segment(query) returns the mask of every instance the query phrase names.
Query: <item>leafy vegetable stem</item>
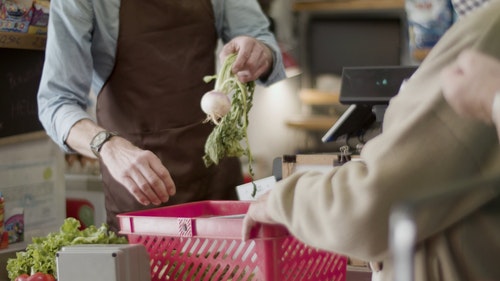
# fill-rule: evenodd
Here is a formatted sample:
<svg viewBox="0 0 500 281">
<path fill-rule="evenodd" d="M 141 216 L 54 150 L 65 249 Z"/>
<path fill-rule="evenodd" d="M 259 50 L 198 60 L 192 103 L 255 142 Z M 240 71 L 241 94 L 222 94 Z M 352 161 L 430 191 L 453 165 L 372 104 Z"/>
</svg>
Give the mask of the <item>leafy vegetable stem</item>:
<svg viewBox="0 0 500 281">
<path fill-rule="evenodd" d="M 254 173 L 252 166 L 253 158 L 251 153 L 247 130 L 249 121 L 248 114 L 252 106 L 252 99 L 255 86 L 255 81 L 245 83 L 241 82 L 231 71 L 232 66 L 236 60 L 237 54 L 235 53 L 227 57 L 217 75 L 203 77 L 207 83 L 215 79 L 214 91 L 222 92 L 228 95 L 232 95 L 230 112 L 216 122 L 213 120 L 216 126 L 208 137 L 205 146 L 205 153 L 203 159 L 207 167 L 213 164 L 218 164 L 223 157 L 240 157 L 244 155 L 248 157 L 248 169 L 253 182 Z M 246 148 L 242 147 L 242 142 L 244 138 Z M 254 196 L 256 191 L 256 186 L 254 182 Z"/>
<path fill-rule="evenodd" d="M 245 85 L 237 79 L 235 79 L 236 81 L 237 86 L 238 86 L 242 97 L 243 103 L 242 102 L 244 109 L 243 108 L 244 115 L 243 126 L 246 130 L 248 126 L 248 114 L 250 109 L 248 107 L 249 103 L 248 100 L 249 98 L 247 90 Z M 253 162 L 253 157 L 250 149 L 250 145 L 249 141 L 248 134 L 245 134 L 246 152 L 248 160 L 248 168 L 251 179 L 253 186 L 252 198 L 253 197 L 255 197 L 257 190 L 256 183 L 253 181 L 254 175 L 255 177 L 252 164 Z"/>
<path fill-rule="evenodd" d="M 233 55 L 228 56 L 219 73 L 219 77 L 216 80 L 214 87 L 215 90 L 222 91 L 224 88 L 225 82 L 229 79 L 230 79 L 232 65 L 234 62 L 236 58 L 236 54 L 231 54 Z M 220 85 L 221 81 L 224 84 Z"/>
<path fill-rule="evenodd" d="M 227 85 L 227 84 L 234 83 L 238 84 L 238 87 L 241 82 L 237 81 L 239 80 L 235 78 L 229 78 L 224 81 L 223 82 L 221 86 L 220 85 L 221 89 L 219 90 L 223 90 Z M 218 79 L 217 81 L 219 81 Z"/>
<path fill-rule="evenodd" d="M 247 98 L 248 100 L 247 91 L 245 85 L 242 83 L 237 79 L 235 79 L 236 83 L 240 90 L 243 102 L 243 104 L 242 102 L 244 108 L 243 110 L 246 116 L 245 117 L 243 121 L 244 123 L 243 127 L 246 128 L 248 127 L 248 115 L 247 115 L 249 111 L 248 107 L 248 103 Z M 245 141 L 247 150 L 247 154 L 249 165 L 249 173 L 253 180 L 254 175 L 253 173 L 252 164 L 253 158 L 249 148 L 250 146 L 249 139 L 247 134 L 245 134 Z"/>
</svg>

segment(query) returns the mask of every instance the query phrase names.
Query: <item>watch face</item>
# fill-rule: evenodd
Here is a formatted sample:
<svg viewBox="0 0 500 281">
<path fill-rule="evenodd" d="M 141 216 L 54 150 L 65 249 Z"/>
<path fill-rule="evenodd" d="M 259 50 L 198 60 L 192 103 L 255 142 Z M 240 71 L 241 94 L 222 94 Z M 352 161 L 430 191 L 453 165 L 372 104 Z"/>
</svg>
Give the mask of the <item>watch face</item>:
<svg viewBox="0 0 500 281">
<path fill-rule="evenodd" d="M 100 132 L 97 136 L 96 134 L 95 142 L 93 142 L 97 145 L 101 143 L 105 140 L 106 140 L 107 136 L 107 133 L 105 132 Z"/>
<path fill-rule="evenodd" d="M 91 142 L 91 145 L 90 145 L 93 152 L 98 158 L 99 156 L 99 152 L 102 145 L 110 138 L 111 134 L 111 133 L 105 131 L 101 131 L 103 132 L 100 132 L 95 136 Z"/>
</svg>

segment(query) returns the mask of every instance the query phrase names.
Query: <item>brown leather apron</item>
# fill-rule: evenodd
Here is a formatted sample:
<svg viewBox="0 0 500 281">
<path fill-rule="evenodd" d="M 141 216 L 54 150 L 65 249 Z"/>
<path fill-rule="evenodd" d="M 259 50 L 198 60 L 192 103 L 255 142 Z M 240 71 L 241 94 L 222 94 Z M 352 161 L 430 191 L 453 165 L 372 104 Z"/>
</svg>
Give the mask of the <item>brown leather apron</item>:
<svg viewBox="0 0 500 281">
<path fill-rule="evenodd" d="M 168 205 L 200 200 L 217 199 L 236 199 L 235 187 L 243 182 L 240 161 L 236 158 L 227 158 L 218 165 L 206 168 L 202 159 L 206 139 L 213 128 L 212 124 L 202 122 L 206 117 L 199 107 L 202 95 L 214 86 L 203 81 L 203 76 L 213 74 L 215 70 L 215 52 L 217 37 L 214 25 L 214 16 L 210 0 L 185 1 L 177 0 L 122 0 L 120 10 L 120 24 L 115 65 L 112 73 L 98 97 L 97 104 L 97 119 L 99 124 L 109 130 L 117 132 L 137 146 L 153 152 L 160 158 L 171 174 L 177 188 L 177 194 L 169 200 Z M 119 230 L 116 214 L 158 206 L 143 206 L 118 183 L 110 175 L 105 166 L 101 165 L 107 214 L 107 222 L 113 231 Z"/>
</svg>

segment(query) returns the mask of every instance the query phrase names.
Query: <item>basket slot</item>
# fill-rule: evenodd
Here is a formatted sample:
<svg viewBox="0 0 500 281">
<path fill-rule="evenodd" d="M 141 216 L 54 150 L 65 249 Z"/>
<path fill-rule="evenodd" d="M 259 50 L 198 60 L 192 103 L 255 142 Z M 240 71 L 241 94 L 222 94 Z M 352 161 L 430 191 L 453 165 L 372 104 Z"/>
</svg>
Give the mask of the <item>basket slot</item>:
<svg viewBox="0 0 500 281">
<path fill-rule="evenodd" d="M 287 259 L 283 259 L 281 266 L 281 273 L 285 278 L 287 280 L 309 280 L 313 281 L 318 280 L 330 280 L 329 277 L 335 276 L 335 280 L 345 280 L 345 274 L 347 259 L 342 256 L 314 249 L 304 244 L 293 238 L 287 238 L 283 243 L 282 248 L 284 252 L 281 254 Z"/>
<path fill-rule="evenodd" d="M 256 229 L 254 238 L 247 241 L 241 241 L 242 218 L 234 216 L 245 212 L 248 207 L 247 203 L 229 202 L 202 202 L 159 208 L 155 210 L 119 215 L 123 234 L 127 234 L 131 244 L 144 244 L 149 253 L 152 281 L 281 281 L 345 281 L 347 258 L 336 254 L 317 250 L 300 242 L 290 235 L 283 226 L 261 225 Z"/>
</svg>

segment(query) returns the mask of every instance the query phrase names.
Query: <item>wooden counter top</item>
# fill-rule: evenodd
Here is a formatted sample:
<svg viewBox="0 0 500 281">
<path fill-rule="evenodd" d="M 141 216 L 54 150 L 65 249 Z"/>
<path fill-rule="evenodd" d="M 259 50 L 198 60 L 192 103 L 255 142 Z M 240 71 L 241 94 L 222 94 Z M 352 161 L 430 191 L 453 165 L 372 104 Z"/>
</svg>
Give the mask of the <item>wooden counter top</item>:
<svg viewBox="0 0 500 281">
<path fill-rule="evenodd" d="M 326 1 L 298 0 L 293 5 L 293 10 L 298 12 L 317 11 L 340 11 L 363 10 L 372 10 L 403 9 L 405 4 L 404 0 L 334 0 Z"/>
</svg>

